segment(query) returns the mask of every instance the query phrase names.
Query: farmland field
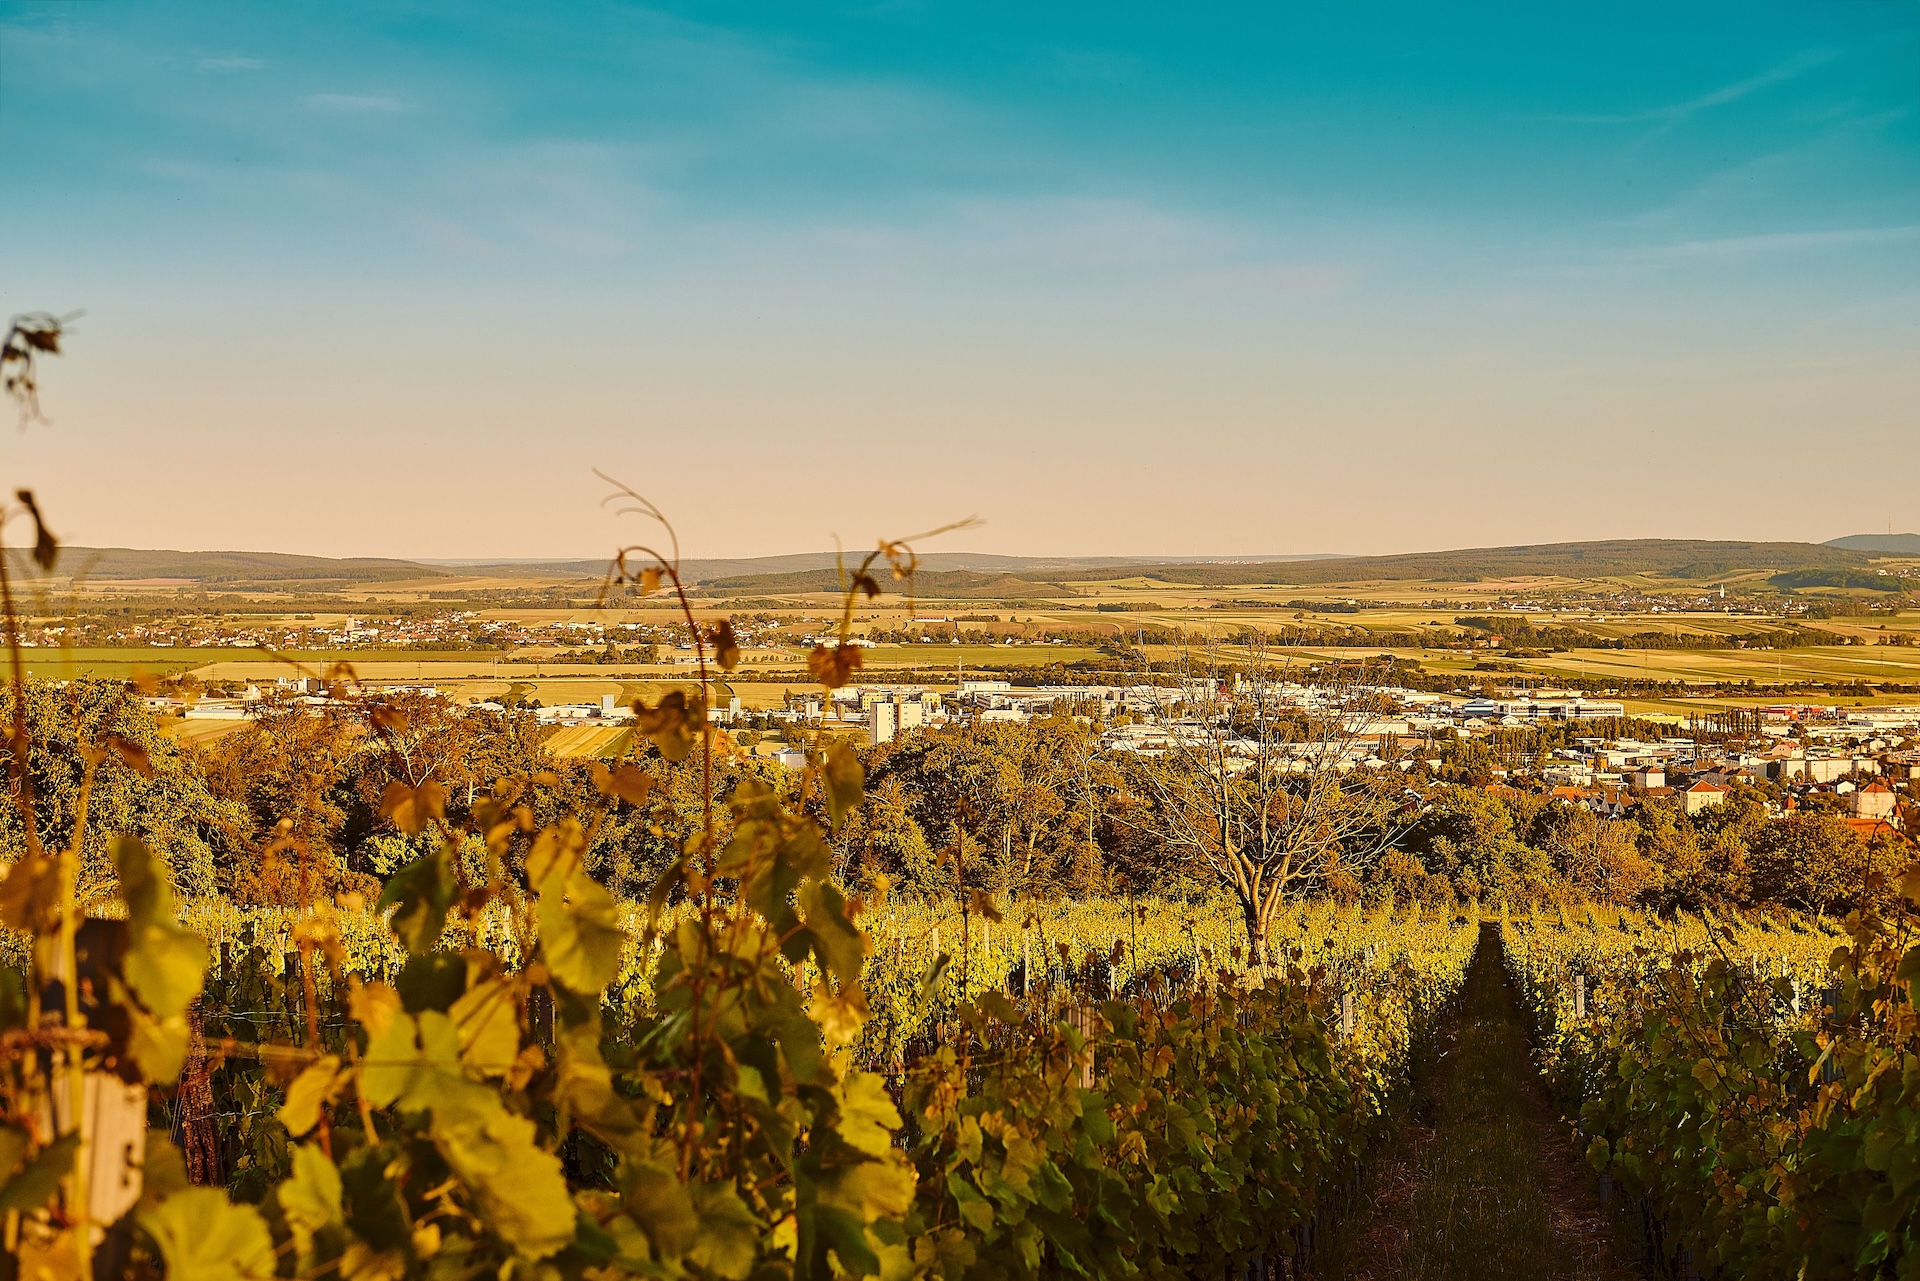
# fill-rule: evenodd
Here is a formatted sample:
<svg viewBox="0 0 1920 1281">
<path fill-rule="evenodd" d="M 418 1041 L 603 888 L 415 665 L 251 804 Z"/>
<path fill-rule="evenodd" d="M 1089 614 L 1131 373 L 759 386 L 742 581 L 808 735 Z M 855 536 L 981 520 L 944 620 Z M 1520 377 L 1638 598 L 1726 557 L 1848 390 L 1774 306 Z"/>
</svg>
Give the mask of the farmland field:
<svg viewBox="0 0 1920 1281">
<path fill-rule="evenodd" d="M 561 728 L 545 739 L 545 747 L 554 756 L 564 758 L 616 758 L 625 754 L 632 743 L 634 732 L 631 728 L 596 725 L 580 725 Z"/>
</svg>

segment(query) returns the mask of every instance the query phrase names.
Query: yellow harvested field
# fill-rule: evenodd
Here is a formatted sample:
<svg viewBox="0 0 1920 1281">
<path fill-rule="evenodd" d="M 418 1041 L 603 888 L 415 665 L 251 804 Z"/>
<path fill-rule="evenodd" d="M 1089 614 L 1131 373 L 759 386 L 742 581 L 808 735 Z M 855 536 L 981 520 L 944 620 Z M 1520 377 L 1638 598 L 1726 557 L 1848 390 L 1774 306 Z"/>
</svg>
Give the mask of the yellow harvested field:
<svg viewBox="0 0 1920 1281">
<path fill-rule="evenodd" d="M 225 735 L 245 727 L 250 722 L 240 719 L 194 720 L 175 719 L 161 725 L 161 732 L 179 742 L 206 745 Z"/>
<path fill-rule="evenodd" d="M 1852 681 L 1920 682 L 1920 646 L 1870 646 L 1812 647 L 1783 650 L 1574 650 L 1522 661 L 1524 669 L 1536 671 L 1707 682 Z"/>
<path fill-rule="evenodd" d="M 551 755 L 562 758 L 612 758 L 623 754 L 633 742 L 634 730 L 630 727 L 589 725 L 561 727 L 544 741 Z"/>
</svg>

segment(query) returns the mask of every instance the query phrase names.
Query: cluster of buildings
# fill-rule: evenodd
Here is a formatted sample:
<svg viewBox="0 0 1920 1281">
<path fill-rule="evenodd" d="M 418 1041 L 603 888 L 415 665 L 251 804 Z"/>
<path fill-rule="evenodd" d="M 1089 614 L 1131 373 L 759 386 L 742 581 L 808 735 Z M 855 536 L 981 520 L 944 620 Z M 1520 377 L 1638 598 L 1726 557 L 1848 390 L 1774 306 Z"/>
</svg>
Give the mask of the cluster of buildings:
<svg viewBox="0 0 1920 1281">
<path fill-rule="evenodd" d="M 1651 743 L 1625 739 L 1586 739 L 1552 752 L 1547 762 L 1533 772 L 1541 786 L 1564 798 L 1580 800 L 1612 813 L 1647 797 L 1675 797 L 1689 816 L 1724 803 L 1736 785 L 1771 786 L 1788 808 L 1802 807 L 1821 795 L 1833 797 L 1851 825 L 1864 836 L 1883 828 L 1903 830 L 1899 789 L 1920 776 L 1920 722 L 1908 727 L 1910 736 L 1890 735 L 1868 739 L 1790 739 L 1772 743 L 1705 744 L 1677 737 Z"/>
<path fill-rule="evenodd" d="M 1168 691 L 1149 685 L 1016 686 L 1004 679 L 961 680 L 956 691 L 943 692 L 921 685 L 872 685 L 849 687 L 827 693 L 812 692 L 788 696 L 786 707 L 773 718 L 800 725 L 865 726 L 870 744 L 884 743 L 912 730 L 963 723 L 1024 722 L 1033 718 L 1068 713 L 1108 721 L 1123 713 L 1150 714 L 1167 701 Z"/>
</svg>

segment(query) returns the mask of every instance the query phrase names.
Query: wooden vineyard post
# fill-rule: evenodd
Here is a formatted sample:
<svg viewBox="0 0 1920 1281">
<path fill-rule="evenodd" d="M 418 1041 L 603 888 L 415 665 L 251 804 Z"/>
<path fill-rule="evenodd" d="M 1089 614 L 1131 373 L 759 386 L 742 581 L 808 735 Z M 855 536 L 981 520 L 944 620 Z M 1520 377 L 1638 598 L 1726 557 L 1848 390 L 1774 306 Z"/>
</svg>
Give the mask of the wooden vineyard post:
<svg viewBox="0 0 1920 1281">
<path fill-rule="evenodd" d="M 211 1070 L 204 1039 L 204 1014 L 200 998 L 196 997 L 187 1014 L 190 1035 L 188 1060 L 173 1102 L 173 1138 L 182 1151 L 190 1182 L 198 1186 L 223 1186 L 225 1181 L 215 1123 L 215 1111 L 211 1088 Z"/>
<path fill-rule="evenodd" d="M 1021 995 L 1024 1000 L 1030 994 L 1031 980 L 1031 926 L 1023 928 L 1022 934 L 1022 984 Z"/>
<path fill-rule="evenodd" d="M 1342 1040 L 1351 1040 L 1354 1028 L 1354 999 L 1351 989 L 1344 989 L 1340 995 L 1340 1032 Z"/>
<path fill-rule="evenodd" d="M 1574 1003 L 1576 1020 L 1584 1021 L 1587 1016 L 1587 992 L 1586 975 L 1576 973 L 1574 985 Z"/>
<path fill-rule="evenodd" d="M 61 1133 L 71 1133 L 76 1127 L 82 1136 L 80 1154 L 89 1225 L 99 1228 L 111 1226 L 139 1201 L 143 1188 L 143 1171 L 146 1143 L 148 1093 L 144 1084 L 129 1084 L 111 1072 L 91 1071 L 85 1073 L 81 1116 L 73 1117 L 70 1096 L 66 1091 L 53 1092 L 55 1126 Z"/>
<path fill-rule="evenodd" d="M 941 934 L 940 929 L 936 924 L 932 931 L 932 951 L 936 965 L 941 954 Z M 935 1038 L 936 1044 L 943 1044 L 946 1038 L 944 1016 L 937 1018 L 935 1025 Z M 939 999 L 937 991 L 933 996 L 937 1008 Z"/>
<path fill-rule="evenodd" d="M 1094 1084 L 1094 1035 L 1098 1020 L 1097 1010 L 1090 1003 L 1077 1002 L 1068 1008 L 1069 1025 L 1083 1038 L 1083 1047 L 1076 1070 L 1080 1089 L 1091 1090 Z"/>
<path fill-rule="evenodd" d="M 289 947 L 283 954 L 283 982 L 290 1036 L 298 1037 L 301 1019 L 301 980 L 299 968 L 299 953 Z"/>
</svg>

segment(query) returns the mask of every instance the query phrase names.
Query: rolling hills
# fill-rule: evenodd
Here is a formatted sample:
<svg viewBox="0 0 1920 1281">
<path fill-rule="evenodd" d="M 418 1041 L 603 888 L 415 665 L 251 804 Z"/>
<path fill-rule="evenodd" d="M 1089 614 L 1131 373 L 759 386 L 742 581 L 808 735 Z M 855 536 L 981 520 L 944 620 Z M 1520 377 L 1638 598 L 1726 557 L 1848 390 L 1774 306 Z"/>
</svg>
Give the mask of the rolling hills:
<svg viewBox="0 0 1920 1281">
<path fill-rule="evenodd" d="M 1637 577 L 1700 583 L 1739 574 L 1765 573 L 1778 587 L 1872 585 L 1874 555 L 1899 554 L 1920 543 L 1920 535 L 1859 535 L 1826 544 L 1708 540 L 1632 539 L 1448 550 L 1381 556 L 1254 556 L 1227 558 L 1032 557 L 963 552 L 932 552 L 921 558 L 920 592 L 934 599 L 1051 599 L 1075 594 L 1070 584 L 1138 578 L 1171 584 L 1210 587 L 1236 584 L 1311 585 L 1538 578 L 1585 579 Z M 177 583 L 227 589 L 318 589 L 437 580 L 451 584 L 476 577 L 596 581 L 607 566 L 599 559 L 418 561 L 393 558 L 335 558 L 271 552 L 155 550 L 63 547 L 58 575 L 96 582 Z M 836 591 L 835 553 L 819 552 L 754 558 L 689 559 L 682 564 L 685 578 L 718 596 Z M 22 550 L 11 551 L 17 570 L 29 567 Z"/>
</svg>

